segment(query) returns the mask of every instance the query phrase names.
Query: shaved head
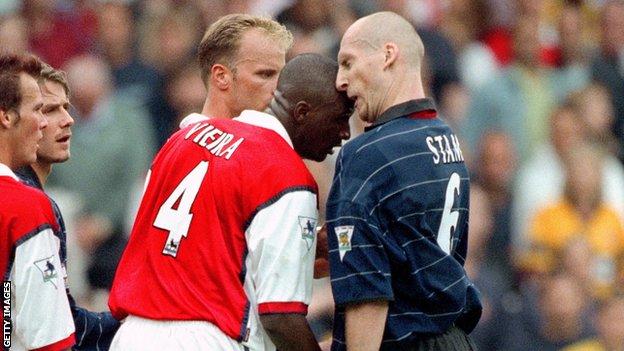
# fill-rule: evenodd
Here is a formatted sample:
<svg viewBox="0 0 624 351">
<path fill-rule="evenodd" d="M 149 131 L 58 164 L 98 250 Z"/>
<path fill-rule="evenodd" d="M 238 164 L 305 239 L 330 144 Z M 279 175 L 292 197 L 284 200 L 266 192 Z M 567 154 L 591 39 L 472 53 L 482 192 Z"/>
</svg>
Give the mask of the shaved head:
<svg viewBox="0 0 624 351">
<path fill-rule="evenodd" d="M 402 56 L 406 63 L 413 68 L 419 69 L 424 56 L 424 46 L 421 39 L 411 23 L 396 13 L 386 11 L 372 14 L 358 20 L 348 29 L 343 38 L 343 43 L 347 40 L 365 46 L 373 50 L 381 49 L 385 43 L 394 42 L 399 47 L 402 52 Z"/>
<path fill-rule="evenodd" d="M 277 85 L 277 90 L 281 92 L 286 100 L 291 104 L 301 101 L 305 101 L 313 105 L 318 105 L 336 100 L 339 94 L 335 88 L 334 83 L 338 69 L 338 64 L 333 60 L 317 54 L 303 54 L 295 57 L 283 68 L 280 74 Z"/>
<path fill-rule="evenodd" d="M 339 68 L 336 80 L 336 88 L 341 91 L 345 91 L 350 98 L 355 101 L 355 108 L 360 119 L 372 124 L 385 110 L 394 105 L 411 100 L 425 97 L 421 75 L 421 66 L 424 56 L 424 46 L 414 27 L 409 22 L 399 15 L 391 12 L 378 12 L 358 20 L 349 27 L 342 38 L 338 55 Z"/>
<path fill-rule="evenodd" d="M 341 145 L 342 141 L 350 137 L 349 119 L 353 111 L 353 104 L 344 92 L 339 92 L 335 87 L 335 81 L 338 68 L 338 63 L 331 59 L 318 54 L 303 54 L 295 57 L 288 62 L 281 71 L 278 81 L 274 98 L 270 105 L 269 111 L 279 119 L 291 138 L 293 147 L 302 158 L 321 162 L 336 147 Z"/>
</svg>

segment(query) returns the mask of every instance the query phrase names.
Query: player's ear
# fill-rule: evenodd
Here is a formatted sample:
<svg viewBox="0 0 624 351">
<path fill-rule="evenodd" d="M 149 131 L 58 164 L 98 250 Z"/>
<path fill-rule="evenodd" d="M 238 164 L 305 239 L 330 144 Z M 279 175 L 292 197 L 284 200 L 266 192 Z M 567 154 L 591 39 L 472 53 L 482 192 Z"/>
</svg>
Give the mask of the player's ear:
<svg viewBox="0 0 624 351">
<path fill-rule="evenodd" d="M 384 64 L 383 68 L 386 69 L 394 64 L 394 63 L 397 59 L 399 54 L 399 50 L 398 46 L 394 43 L 393 42 L 389 42 L 384 44 L 383 48 L 384 52 Z"/>
<path fill-rule="evenodd" d="M 210 78 L 214 86 L 221 90 L 225 90 L 229 89 L 232 83 L 233 77 L 232 71 L 224 65 L 220 64 L 214 64 L 211 69 L 211 73 Z"/>
<path fill-rule="evenodd" d="M 293 111 L 294 122 L 295 121 L 299 123 L 305 120 L 305 119 L 311 108 L 310 104 L 305 101 L 300 101 L 295 104 Z"/>
<path fill-rule="evenodd" d="M 4 129 L 10 129 L 14 119 L 12 115 L 11 117 L 11 112 L 0 109 L 0 126 Z"/>
</svg>

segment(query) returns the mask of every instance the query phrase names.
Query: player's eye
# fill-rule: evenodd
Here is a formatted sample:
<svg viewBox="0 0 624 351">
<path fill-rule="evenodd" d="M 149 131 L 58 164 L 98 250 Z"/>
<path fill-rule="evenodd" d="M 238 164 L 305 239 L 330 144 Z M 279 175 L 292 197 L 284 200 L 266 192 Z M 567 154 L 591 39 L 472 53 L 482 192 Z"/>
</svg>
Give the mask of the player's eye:
<svg viewBox="0 0 624 351">
<path fill-rule="evenodd" d="M 276 73 L 276 71 L 270 70 L 264 70 L 259 72 L 259 75 L 264 78 L 272 78 Z"/>
</svg>

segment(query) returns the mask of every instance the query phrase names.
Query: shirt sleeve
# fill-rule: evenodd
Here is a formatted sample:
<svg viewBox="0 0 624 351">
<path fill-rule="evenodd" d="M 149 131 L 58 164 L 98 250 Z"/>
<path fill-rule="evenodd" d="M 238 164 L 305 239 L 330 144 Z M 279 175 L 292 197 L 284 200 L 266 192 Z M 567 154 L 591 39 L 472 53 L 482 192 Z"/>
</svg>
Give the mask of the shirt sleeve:
<svg viewBox="0 0 624 351">
<path fill-rule="evenodd" d="M 11 277 L 14 295 L 14 304 L 12 309 L 15 335 L 21 344 L 28 349 L 45 350 L 61 350 L 71 347 L 74 343 L 74 325 L 69 305 L 59 255 L 59 239 L 55 236 L 50 228 L 39 228 L 32 235 L 28 235 L 18 242 L 15 251 Z"/>
<path fill-rule="evenodd" d="M 391 272 L 389 260 L 382 239 L 383 234 L 373 219 L 361 206 L 347 201 L 334 202 L 327 205 L 328 217 L 327 228 L 329 249 L 330 275 L 333 295 L 336 305 L 377 300 L 394 300 L 391 282 Z"/>
<path fill-rule="evenodd" d="M 120 325 L 120 323 L 112 316 L 110 312 L 93 312 L 77 306 L 72 296 L 69 293 L 70 304 L 76 331 L 76 344 L 72 350 L 108 350 L 114 336 Z"/>
<path fill-rule="evenodd" d="M 314 261 L 316 248 L 316 226 L 318 214 L 316 207 L 316 194 L 307 190 L 297 190 L 284 194 L 257 213 L 246 231 L 246 236 L 253 279 L 255 286 L 259 314 L 288 313 L 307 314 L 307 307 L 311 299 Z"/>
</svg>

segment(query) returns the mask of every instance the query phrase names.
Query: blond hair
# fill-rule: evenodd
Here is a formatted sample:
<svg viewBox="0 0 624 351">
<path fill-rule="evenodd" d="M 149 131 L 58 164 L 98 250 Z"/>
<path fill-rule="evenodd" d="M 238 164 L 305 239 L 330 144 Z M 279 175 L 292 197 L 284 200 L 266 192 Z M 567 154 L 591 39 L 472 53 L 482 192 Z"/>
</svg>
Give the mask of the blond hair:
<svg viewBox="0 0 624 351">
<path fill-rule="evenodd" d="M 198 50 L 198 58 L 201 70 L 202 80 L 206 83 L 211 71 L 213 65 L 219 63 L 224 65 L 232 69 L 240 45 L 240 41 L 244 33 L 251 29 L 261 29 L 270 37 L 282 46 L 285 52 L 292 45 L 293 37 L 291 33 L 282 25 L 272 19 L 244 14 L 231 14 L 222 17 L 211 25 L 209 27 L 205 33 L 200 43 Z"/>
</svg>

